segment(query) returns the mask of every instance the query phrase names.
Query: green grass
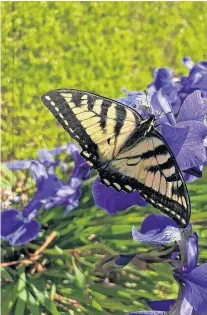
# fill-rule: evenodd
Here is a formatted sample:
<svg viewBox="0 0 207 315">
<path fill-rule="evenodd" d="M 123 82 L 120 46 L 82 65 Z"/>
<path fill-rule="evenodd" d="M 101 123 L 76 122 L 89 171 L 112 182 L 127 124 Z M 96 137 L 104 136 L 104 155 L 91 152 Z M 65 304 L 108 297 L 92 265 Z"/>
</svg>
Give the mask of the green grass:
<svg viewBox="0 0 207 315">
<path fill-rule="evenodd" d="M 2 135 L 4 144 L 2 152 L 2 159 L 35 157 L 37 149 L 41 147 L 52 147 L 67 140 L 67 136 L 61 128 L 57 130 L 55 121 L 52 116 L 40 101 L 41 95 L 52 89 L 68 87 L 92 91 L 98 94 L 114 98 L 123 95 L 121 91 L 123 87 L 134 90 L 145 89 L 152 79 L 154 69 L 161 66 L 167 66 L 173 69 L 176 74 L 188 74 L 181 62 L 183 56 L 188 55 L 195 61 L 206 59 L 206 37 L 207 25 L 205 13 L 207 6 L 206 2 L 59 2 L 7 2 L 2 4 L 2 90 L 3 108 Z"/>
<path fill-rule="evenodd" d="M 38 148 L 48 148 L 68 142 L 68 137 L 62 128 L 58 128 L 54 119 L 40 101 L 40 95 L 52 89 L 67 87 L 88 90 L 113 98 L 121 96 L 121 87 L 133 90 L 145 89 L 152 79 L 154 69 L 161 66 L 167 66 L 173 69 L 177 75 L 188 73 L 181 62 L 183 56 L 188 55 L 195 61 L 206 59 L 206 37 L 207 25 L 205 14 L 207 3 L 202 2 L 38 2 L 3 2 L 2 7 L 2 98 L 3 102 L 2 111 L 2 160 L 36 158 Z M 96 277 L 95 266 L 106 254 L 131 253 L 147 250 L 147 246 L 133 241 L 131 235 L 131 225 L 138 227 L 148 213 L 158 213 L 157 209 L 135 207 L 124 212 L 111 216 L 96 207 L 91 196 L 91 186 L 84 186 L 80 207 L 64 218 L 62 207 L 40 213 L 38 219 L 42 226 L 41 233 L 35 241 L 24 246 L 14 248 L 3 242 L 3 261 L 9 262 L 26 258 L 44 243 L 50 234 L 55 231 L 56 236 L 36 262 L 17 269 L 16 265 L 3 270 L 2 315 L 78 314 L 103 315 L 109 314 L 123 315 L 131 311 L 147 309 L 144 299 L 167 299 L 177 296 L 177 286 L 167 265 L 161 264 L 151 266 L 152 270 L 142 270 L 131 264 L 123 269 L 110 272 L 110 285 Z M 199 262 L 203 263 L 207 260 L 206 231 L 207 208 L 206 203 L 206 191 L 207 172 L 202 179 L 188 185 L 192 204 L 192 217 L 193 229 L 199 234 Z M 23 173 L 6 173 L 3 169 L 4 178 L 2 185 L 15 187 L 19 177 L 24 178 Z M 29 197 L 33 192 L 33 187 L 29 192 Z M 31 186 L 31 180 L 26 185 Z"/>
</svg>

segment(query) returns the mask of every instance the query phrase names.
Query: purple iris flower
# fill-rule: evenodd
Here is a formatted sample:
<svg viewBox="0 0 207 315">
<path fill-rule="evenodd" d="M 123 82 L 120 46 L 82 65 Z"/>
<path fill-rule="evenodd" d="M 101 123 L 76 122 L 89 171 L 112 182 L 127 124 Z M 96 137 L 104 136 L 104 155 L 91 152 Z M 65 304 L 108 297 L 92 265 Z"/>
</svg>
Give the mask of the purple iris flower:
<svg viewBox="0 0 207 315">
<path fill-rule="evenodd" d="M 183 62 L 190 70 L 189 79 L 196 89 L 187 89 L 185 92 L 185 97 L 181 96 L 181 91 L 184 89 L 185 81 L 174 78 L 172 70 L 168 68 L 160 68 L 155 70 L 153 82 L 148 87 L 148 94 L 141 92 L 123 90 L 128 96 L 117 99 L 120 102 L 135 109 L 145 119 L 153 113 L 156 117 L 160 132 L 167 142 L 173 153 L 186 181 L 192 181 L 202 176 L 203 165 L 207 164 L 207 125 L 206 121 L 207 109 L 207 99 L 203 98 L 202 96 L 207 84 L 201 85 L 201 82 L 206 82 L 206 76 L 207 62 L 202 62 L 195 65 L 189 58 L 184 58 Z M 98 178 L 93 185 L 93 194 L 95 202 L 99 207 L 105 209 L 109 214 L 114 214 L 134 205 L 146 205 L 146 203 L 136 192 L 127 195 L 123 192 L 116 192 L 113 188 L 105 187 Z M 193 90 L 195 92 L 190 94 Z"/>
<path fill-rule="evenodd" d="M 157 214 L 152 214 L 147 216 L 144 220 L 141 225 L 140 231 L 137 230 L 135 226 L 133 226 L 132 231 L 132 235 L 134 240 L 140 242 L 146 242 L 156 244 L 166 244 L 175 241 L 179 242 L 182 238 L 181 230 L 177 224 L 170 218 L 166 216 Z"/>
<path fill-rule="evenodd" d="M 179 93 L 180 97 L 184 98 L 189 94 L 196 90 L 200 90 L 202 94 L 203 97 L 207 97 L 207 61 L 202 61 L 195 64 L 191 59 L 190 57 L 184 57 L 183 59 L 183 63 L 190 71 L 188 76 L 182 76 L 181 79 L 182 88 Z"/>
<path fill-rule="evenodd" d="M 176 119 L 176 123 L 172 125 L 166 123 L 160 126 L 160 130 L 163 136 L 174 154 L 178 164 L 180 168 L 184 173 L 184 178 L 192 180 L 192 178 L 185 178 L 185 174 L 191 175 L 197 177 L 201 177 L 202 169 L 207 160 L 205 143 L 205 139 L 207 136 L 207 125 L 205 121 L 205 118 L 207 114 L 207 99 L 203 98 L 200 91 L 195 91 L 195 92 L 187 96 L 181 107 L 178 115 Z"/>
<path fill-rule="evenodd" d="M 151 315 L 161 314 L 165 315 L 169 314 L 174 315 L 206 315 L 207 287 L 207 263 L 198 266 L 198 238 L 196 232 L 187 237 L 181 233 L 174 233 L 178 235 L 174 237 L 180 246 L 180 250 L 183 257 L 185 257 L 184 262 L 180 261 L 179 267 L 173 271 L 173 274 L 180 287 L 178 297 L 176 301 L 172 300 L 160 301 L 146 301 L 147 303 L 154 311 L 141 311 L 128 314 L 131 315 Z M 150 215 L 143 221 L 140 232 L 133 228 L 133 237 L 135 240 L 161 244 L 167 243 L 173 240 L 171 233 L 171 228 L 179 230 L 174 221 L 167 217 L 160 215 Z M 185 241 L 185 246 L 182 245 Z M 166 238 L 167 233 L 169 237 Z"/>
<path fill-rule="evenodd" d="M 12 245 L 20 245 L 26 243 L 30 241 L 36 237 L 40 230 L 40 226 L 38 222 L 34 219 L 37 213 L 42 206 L 42 200 L 54 194 L 57 189 L 61 186 L 61 181 L 53 174 L 48 174 L 44 166 L 40 162 L 36 161 L 15 161 L 11 162 L 14 170 L 30 168 L 31 174 L 36 183 L 36 192 L 31 201 L 20 211 L 13 209 L 9 209 L 1 212 L 1 219 L 2 225 L 1 234 L 1 238 L 7 241 Z M 11 170 L 11 163 L 10 168 Z"/>
<path fill-rule="evenodd" d="M 2 239 L 7 240 L 12 245 L 19 245 L 30 241 L 36 237 L 40 230 L 40 224 L 34 219 L 42 205 L 46 209 L 60 205 L 66 206 L 65 214 L 79 206 L 79 200 L 81 193 L 82 182 L 88 177 L 90 167 L 80 155 L 78 147 L 74 144 L 67 144 L 69 145 L 59 147 L 52 150 L 39 150 L 39 161 L 32 160 L 14 161 L 6 163 L 7 167 L 12 170 L 25 169 L 30 169 L 31 174 L 35 181 L 37 190 L 31 201 L 29 203 L 21 212 L 14 209 L 5 210 L 1 214 L 2 226 L 1 235 Z M 73 157 L 75 164 L 69 180 L 66 184 L 57 177 L 55 173 L 55 166 L 60 165 L 59 161 L 56 163 L 51 157 L 62 152 L 64 150 Z"/>
<path fill-rule="evenodd" d="M 154 81 L 149 85 L 148 86 L 148 92 L 151 96 L 152 95 L 157 92 L 161 89 L 166 96 L 172 107 L 173 113 L 176 114 L 178 113 L 181 103 L 181 101 L 178 94 L 181 88 L 181 84 L 176 80 L 173 77 L 173 72 L 171 69 L 167 68 L 159 68 L 154 70 Z"/>
<path fill-rule="evenodd" d="M 145 206 L 147 205 L 147 202 L 136 192 L 135 192 L 128 194 L 123 191 L 117 192 L 119 191 L 117 191 L 111 187 L 107 187 L 101 183 L 99 178 L 98 176 L 94 182 L 93 181 L 92 191 L 95 202 L 97 206 L 105 210 L 110 214 L 112 215 L 116 213 L 124 210 L 128 208 L 136 205 Z"/>
<path fill-rule="evenodd" d="M 61 206 L 66 206 L 65 214 L 78 207 L 81 193 L 82 183 L 83 185 L 83 180 L 87 179 L 89 175 L 90 167 L 83 158 L 80 154 L 78 147 L 74 144 L 68 144 L 66 148 L 66 152 L 72 156 L 74 160 L 75 164 L 69 180 L 66 184 L 62 183 L 61 187 L 58 188 L 55 193 L 44 200 L 43 201 L 45 209 L 49 209 L 53 207 L 63 205 Z"/>
</svg>

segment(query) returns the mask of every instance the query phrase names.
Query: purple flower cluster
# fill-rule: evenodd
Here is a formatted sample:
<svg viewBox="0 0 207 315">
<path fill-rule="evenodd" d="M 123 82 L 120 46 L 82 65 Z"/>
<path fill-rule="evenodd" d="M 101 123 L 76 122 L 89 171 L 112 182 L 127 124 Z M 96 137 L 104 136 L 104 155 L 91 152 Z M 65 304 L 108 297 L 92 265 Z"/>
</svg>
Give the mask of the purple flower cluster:
<svg viewBox="0 0 207 315">
<path fill-rule="evenodd" d="M 203 167 L 207 161 L 207 123 L 206 119 L 207 111 L 207 85 L 207 62 L 201 62 L 195 65 L 189 57 L 184 57 L 183 62 L 190 71 L 188 77 L 174 78 L 172 69 L 166 68 L 155 69 L 153 82 L 148 87 L 148 93 L 128 91 L 124 90 L 127 95 L 126 97 L 118 99 L 120 102 L 137 110 L 140 115 L 145 118 L 149 118 L 150 112 L 157 117 L 157 123 L 159 132 L 163 135 L 174 155 L 186 181 L 193 181 L 202 176 Z M 97 177 L 93 185 L 93 196 L 96 204 L 101 208 L 105 210 L 112 215 L 134 205 L 146 206 L 147 204 L 137 192 L 130 194 L 123 192 L 117 192 L 112 188 L 104 186 Z M 148 108 L 145 107 L 149 103 Z"/>
<path fill-rule="evenodd" d="M 144 118 L 148 118 L 151 113 L 157 117 L 157 124 L 159 131 L 164 137 L 172 151 L 183 174 L 185 181 L 193 181 L 202 176 L 203 167 L 207 161 L 207 62 L 193 63 L 189 57 L 185 57 L 182 62 L 190 71 L 187 77 L 183 76 L 179 79 L 173 77 L 173 71 L 168 68 L 155 69 L 153 82 L 149 85 L 147 94 L 140 92 L 135 92 L 124 90 L 127 96 L 118 100 L 124 104 L 133 108 Z M 145 268 L 152 262 L 167 262 L 171 264 L 174 278 L 179 285 L 178 296 L 176 300 L 156 301 L 145 301 L 155 311 L 148 311 L 132 313 L 128 315 L 155 315 L 160 314 L 167 315 L 207 315 L 207 263 L 198 266 L 198 237 L 196 233 L 192 233 L 192 228 L 190 224 L 183 230 L 171 219 L 162 215 L 149 215 L 143 222 L 140 231 L 133 227 L 132 232 L 134 241 L 153 243 L 153 253 L 131 254 L 123 254 L 107 259 L 104 265 L 106 269 L 121 268 L 131 262 Z M 109 187 L 105 187 L 97 177 L 93 185 L 93 195 L 96 204 L 111 215 L 135 205 L 145 206 L 147 203 L 135 192 L 128 194 L 116 191 Z M 168 251 L 159 249 L 161 245 L 175 243 Z M 156 245 L 158 250 L 155 255 Z"/>
<path fill-rule="evenodd" d="M 20 211 L 13 209 L 4 210 L 1 214 L 1 219 L 2 225 L 1 234 L 1 238 L 8 241 L 12 245 L 20 245 L 30 241 L 36 237 L 40 230 L 40 224 L 35 219 L 36 216 L 40 208 L 50 209 L 56 206 L 66 206 L 65 214 L 79 206 L 79 201 L 83 180 L 87 179 L 90 167 L 80 155 L 78 147 L 73 143 L 50 150 L 39 150 L 38 155 L 38 160 L 30 160 L 14 161 L 6 163 L 6 166 L 11 170 L 29 169 L 36 184 L 36 191 L 31 201 Z M 66 151 L 68 155 L 72 156 L 75 164 L 69 179 L 66 183 L 59 179 L 55 172 L 56 168 L 59 165 L 65 172 L 67 169 L 67 164 L 55 159 L 56 156 L 63 151 Z"/>
<path fill-rule="evenodd" d="M 133 239 L 136 241 L 162 245 L 174 242 L 179 246 L 174 246 L 174 251 L 172 251 L 163 259 L 168 259 L 168 260 L 172 267 L 172 272 L 175 279 L 179 285 L 179 292 L 176 300 L 156 301 L 145 301 L 154 311 L 140 311 L 128 314 L 131 315 L 154 315 L 159 314 L 168 315 L 166 314 L 175 315 L 205 315 L 207 308 L 207 263 L 198 266 L 198 237 L 196 233 L 191 233 L 191 224 L 188 225 L 185 230 L 181 230 L 172 219 L 169 218 L 162 215 L 153 215 L 148 216 L 142 223 L 140 231 L 133 227 L 132 230 Z M 124 266 L 134 259 L 134 255 L 120 255 L 114 263 L 118 265 Z M 138 255 L 138 259 L 143 259 L 142 255 Z M 144 258 L 146 261 L 146 254 Z"/>
</svg>

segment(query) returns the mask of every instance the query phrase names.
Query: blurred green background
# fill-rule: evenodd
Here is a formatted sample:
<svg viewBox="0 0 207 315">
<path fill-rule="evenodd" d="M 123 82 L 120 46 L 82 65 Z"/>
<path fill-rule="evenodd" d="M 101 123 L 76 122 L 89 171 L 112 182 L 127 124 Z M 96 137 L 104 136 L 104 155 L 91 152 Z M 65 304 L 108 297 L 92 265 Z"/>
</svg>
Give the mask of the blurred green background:
<svg viewBox="0 0 207 315">
<path fill-rule="evenodd" d="M 2 159 L 35 157 L 37 149 L 41 147 L 52 147 L 62 142 L 67 141 L 68 137 L 62 129 L 57 129 L 55 121 L 52 116 L 40 101 L 41 94 L 53 89 L 67 87 L 88 90 L 104 96 L 115 98 L 123 95 L 121 88 L 136 90 L 146 89 L 146 85 L 152 81 L 153 71 L 156 67 L 167 66 L 171 68 L 178 74 L 188 74 L 181 62 L 183 56 L 188 55 L 195 61 L 206 59 L 206 40 L 207 26 L 206 17 L 207 3 L 203 2 L 70 2 L 7 2 L 2 4 L 2 89 L 3 107 L 2 111 L 3 145 Z"/>
<path fill-rule="evenodd" d="M 207 3 L 203 2 L 3 2 L 2 7 L 2 160 L 36 158 L 38 148 L 50 148 L 68 142 L 68 135 L 56 124 L 55 120 L 39 99 L 42 94 L 52 89 L 68 87 L 87 90 L 112 98 L 123 96 L 121 89 L 142 90 L 152 81 L 154 69 L 161 66 L 171 67 L 177 75 L 189 73 L 181 63 L 183 56 L 189 55 L 195 61 L 206 60 L 206 44 L 207 22 L 206 17 Z M 37 240 L 25 246 L 14 248 L 3 243 L 3 260 L 8 262 L 25 258 L 44 243 L 50 233 L 57 230 L 58 234 L 45 251 L 38 261 L 37 265 L 8 268 L 3 270 L 3 315 L 12 314 L 18 315 L 69 314 L 110 314 L 121 315 L 131 311 L 147 309 L 144 299 L 158 299 L 176 297 L 177 286 L 166 265 L 152 266 L 152 271 L 144 271 L 131 265 L 110 275 L 110 284 L 98 280 L 94 273 L 94 266 L 105 254 L 130 253 L 147 249 L 146 245 L 142 245 L 132 241 L 131 234 L 132 224 L 138 228 L 144 217 L 150 212 L 159 213 L 155 209 L 135 207 L 112 217 L 93 205 L 90 183 L 84 187 L 80 207 L 64 218 L 62 208 L 56 208 L 48 212 L 40 213 L 39 220 L 42 225 L 42 230 Z M 205 177 L 188 186 L 192 202 L 194 230 L 198 232 L 200 239 L 200 263 L 207 260 L 206 229 L 207 208 L 206 203 L 206 187 L 207 173 Z M 32 196 L 34 188 L 23 172 L 7 175 L 9 187 L 15 190 L 19 181 L 24 183 L 25 187 L 30 189 L 27 198 Z"/>
</svg>

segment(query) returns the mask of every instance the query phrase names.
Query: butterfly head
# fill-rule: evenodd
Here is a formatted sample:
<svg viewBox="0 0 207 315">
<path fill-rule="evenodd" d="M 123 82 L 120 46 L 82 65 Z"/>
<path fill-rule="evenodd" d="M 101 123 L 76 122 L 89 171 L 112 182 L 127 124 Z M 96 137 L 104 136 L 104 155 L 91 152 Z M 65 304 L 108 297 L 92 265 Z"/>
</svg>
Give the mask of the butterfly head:
<svg viewBox="0 0 207 315">
<path fill-rule="evenodd" d="M 151 132 L 151 130 L 155 128 L 156 118 L 154 115 L 151 115 L 147 120 L 146 122 L 148 127 L 147 132 L 147 133 Z"/>
</svg>

